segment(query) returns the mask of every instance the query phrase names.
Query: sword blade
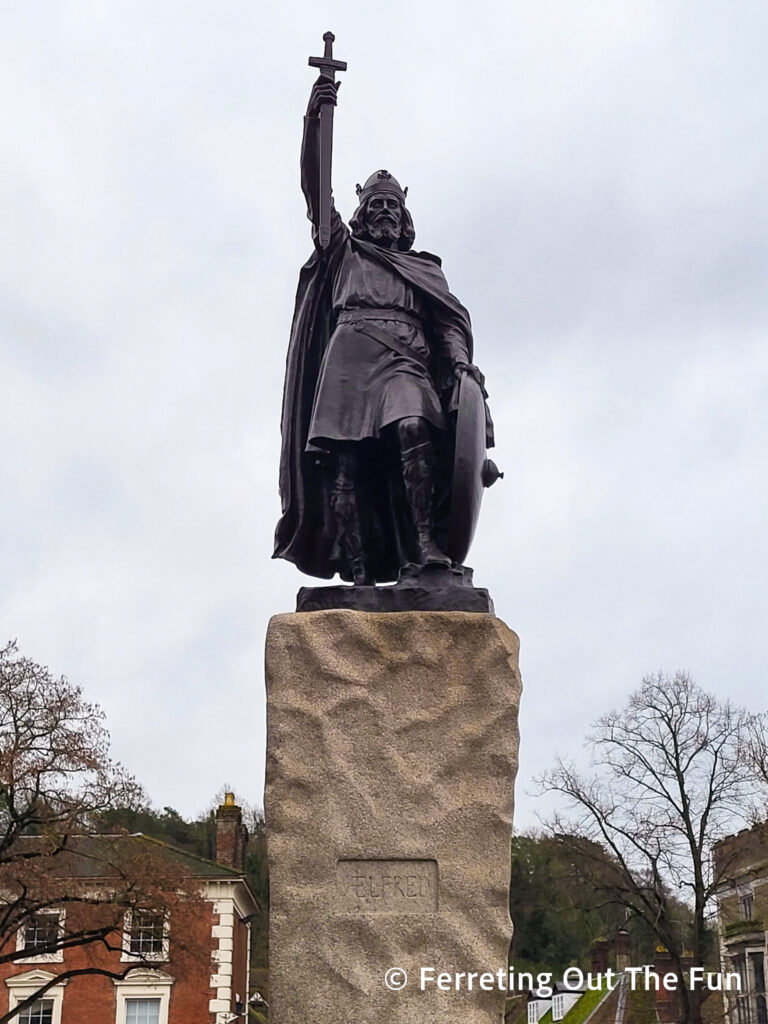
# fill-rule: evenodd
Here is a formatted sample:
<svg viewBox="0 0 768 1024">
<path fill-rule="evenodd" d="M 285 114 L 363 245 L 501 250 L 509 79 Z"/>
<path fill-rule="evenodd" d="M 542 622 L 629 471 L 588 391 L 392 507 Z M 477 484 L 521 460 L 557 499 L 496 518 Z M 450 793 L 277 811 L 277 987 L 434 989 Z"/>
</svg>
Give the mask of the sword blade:
<svg viewBox="0 0 768 1024">
<path fill-rule="evenodd" d="M 330 243 L 331 233 L 331 187 L 333 122 L 334 108 L 332 104 L 325 104 L 320 108 L 320 208 L 319 244 L 322 249 L 327 249 Z"/>
</svg>

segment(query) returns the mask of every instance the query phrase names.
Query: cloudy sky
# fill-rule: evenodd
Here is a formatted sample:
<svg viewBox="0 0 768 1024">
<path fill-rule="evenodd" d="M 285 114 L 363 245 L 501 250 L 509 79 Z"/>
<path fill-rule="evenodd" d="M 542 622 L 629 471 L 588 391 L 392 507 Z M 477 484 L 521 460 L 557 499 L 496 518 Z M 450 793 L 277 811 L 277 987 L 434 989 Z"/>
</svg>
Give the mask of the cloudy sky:
<svg viewBox="0 0 768 1024">
<path fill-rule="evenodd" d="M 768 394 L 768 61 L 768 10 L 762 0 L 498 0 L 365 3 L 243 0 L 51 0 L 20 4 L 3 0 L 0 40 L 2 242 L 0 246 L 0 638 L 17 637 L 22 651 L 81 685 L 106 711 L 115 754 L 143 781 L 154 802 L 194 815 L 226 781 L 254 804 L 262 801 L 264 748 L 263 644 L 268 617 L 291 609 L 303 576 L 270 558 L 276 515 L 280 393 L 296 276 L 311 247 L 297 176 L 301 120 L 324 30 L 336 32 L 336 55 L 348 62 L 336 118 L 335 193 L 344 217 L 354 210 L 354 184 L 384 165 L 408 186 L 419 246 L 441 254 L 451 287 L 473 313 L 477 361 L 487 375 L 505 480 L 489 491 L 470 562 L 503 619 L 520 634 L 524 684 L 518 824 L 535 823 L 530 778 L 560 752 L 577 754 L 591 720 L 623 701 L 645 673 L 686 667 L 702 686 L 756 708 L 765 707 Z"/>
</svg>

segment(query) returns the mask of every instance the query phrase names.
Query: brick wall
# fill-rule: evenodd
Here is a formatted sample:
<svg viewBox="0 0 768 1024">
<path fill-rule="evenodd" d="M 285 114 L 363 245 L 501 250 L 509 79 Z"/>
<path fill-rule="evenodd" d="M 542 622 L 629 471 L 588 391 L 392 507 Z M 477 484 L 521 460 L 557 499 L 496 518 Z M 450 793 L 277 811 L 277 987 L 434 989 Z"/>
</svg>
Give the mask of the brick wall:
<svg viewBox="0 0 768 1024">
<path fill-rule="evenodd" d="M 209 903 L 192 920 L 184 923 L 188 938 L 195 948 L 195 957 L 180 947 L 179 936 L 174 937 L 173 920 L 170 929 L 170 960 L 155 966 L 175 979 L 170 991 L 169 1024 L 208 1024 L 212 1019 L 208 1007 L 213 992 L 210 986 L 211 964 L 210 956 L 213 909 Z M 115 1024 L 118 992 L 111 978 L 91 975 L 74 978 L 66 983 L 62 1006 L 62 1024 Z M 38 970 L 58 975 L 67 970 L 93 966 L 123 972 L 129 965 L 121 961 L 119 951 L 108 952 L 98 945 L 71 948 L 65 951 L 63 963 L 44 962 L 0 964 L 0 1011 L 5 1012 L 9 1007 L 9 991 L 5 982 L 7 978 Z"/>
</svg>

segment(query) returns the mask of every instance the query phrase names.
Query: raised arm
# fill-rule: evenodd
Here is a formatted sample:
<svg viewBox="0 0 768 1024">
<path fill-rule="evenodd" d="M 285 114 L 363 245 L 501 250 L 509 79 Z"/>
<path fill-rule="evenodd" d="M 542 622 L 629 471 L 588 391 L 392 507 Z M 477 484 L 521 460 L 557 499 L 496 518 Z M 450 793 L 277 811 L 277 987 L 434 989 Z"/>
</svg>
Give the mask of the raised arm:
<svg viewBox="0 0 768 1024">
<path fill-rule="evenodd" d="M 322 106 L 329 103 L 335 106 L 337 101 L 336 95 L 340 83 L 332 82 L 326 75 L 321 75 L 314 84 L 310 96 L 304 123 L 304 130 L 301 155 L 301 185 L 307 204 L 307 215 L 313 226 L 313 239 L 318 247 L 320 216 L 320 111 Z M 340 231 L 346 231 L 339 215 L 332 202 L 331 213 L 331 230 L 332 246 Z"/>
</svg>

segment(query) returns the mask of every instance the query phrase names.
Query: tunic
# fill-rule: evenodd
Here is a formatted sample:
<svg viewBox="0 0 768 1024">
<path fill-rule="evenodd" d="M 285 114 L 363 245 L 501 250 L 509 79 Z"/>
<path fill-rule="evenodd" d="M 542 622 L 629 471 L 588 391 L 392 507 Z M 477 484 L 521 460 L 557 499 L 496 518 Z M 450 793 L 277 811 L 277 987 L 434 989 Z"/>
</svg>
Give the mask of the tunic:
<svg viewBox="0 0 768 1024">
<path fill-rule="evenodd" d="M 453 360 L 466 360 L 466 345 L 459 329 L 427 307 L 420 293 L 399 274 L 374 260 L 347 238 L 343 255 L 333 283 L 332 302 L 335 318 L 341 313 L 354 314 L 355 310 L 366 310 L 366 321 L 394 336 L 400 345 L 414 352 L 413 359 L 358 331 L 350 322 L 339 322 L 334 329 L 320 369 L 308 438 L 308 446 L 333 447 L 334 442 L 377 438 L 386 426 L 406 417 L 422 417 L 441 431 L 448 427 L 428 366 L 431 355 L 443 353 Z M 431 351 L 424 329 L 424 321 L 429 322 L 429 336 L 439 353 Z M 385 311 L 381 319 L 371 320 L 370 312 L 378 309 Z M 397 320 L 398 310 L 405 315 Z"/>
</svg>

